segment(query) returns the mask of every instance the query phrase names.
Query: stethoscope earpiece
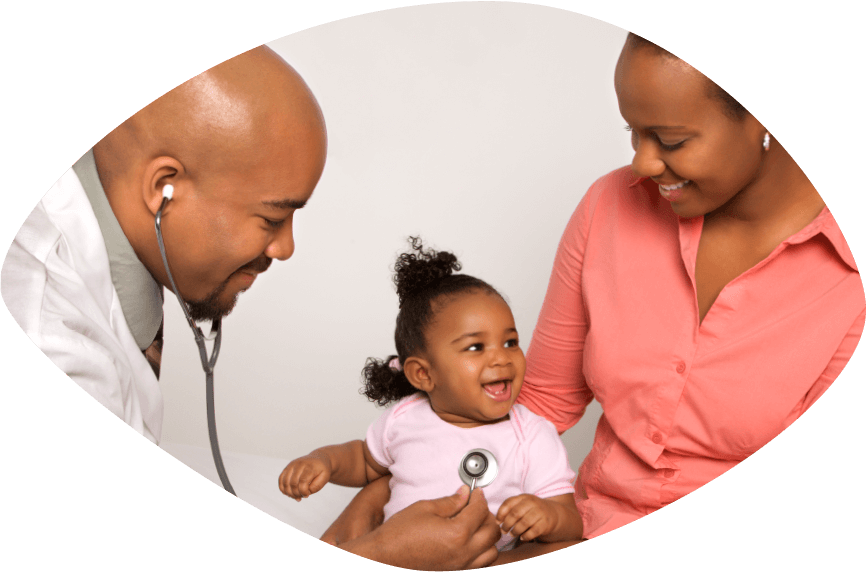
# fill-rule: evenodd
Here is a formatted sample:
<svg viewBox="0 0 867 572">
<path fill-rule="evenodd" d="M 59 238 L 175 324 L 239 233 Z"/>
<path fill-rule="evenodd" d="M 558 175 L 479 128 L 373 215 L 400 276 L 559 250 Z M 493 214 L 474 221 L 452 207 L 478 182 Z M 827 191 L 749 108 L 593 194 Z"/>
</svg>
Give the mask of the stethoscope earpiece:
<svg viewBox="0 0 867 572">
<path fill-rule="evenodd" d="M 484 487 L 492 483 L 498 473 L 498 466 L 495 456 L 489 450 L 479 448 L 468 451 L 461 460 L 458 471 L 461 481 L 469 486 L 471 491 L 477 487 Z"/>
</svg>

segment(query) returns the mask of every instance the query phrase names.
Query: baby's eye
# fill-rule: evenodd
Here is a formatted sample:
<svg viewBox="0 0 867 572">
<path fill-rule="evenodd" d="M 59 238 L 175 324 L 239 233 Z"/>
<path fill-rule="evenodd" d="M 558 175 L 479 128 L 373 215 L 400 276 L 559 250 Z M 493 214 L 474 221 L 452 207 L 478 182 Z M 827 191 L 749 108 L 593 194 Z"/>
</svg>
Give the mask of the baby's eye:
<svg viewBox="0 0 867 572">
<path fill-rule="evenodd" d="M 484 349 L 484 345 L 481 343 L 477 343 L 472 345 L 467 348 L 468 351 L 481 351 Z"/>
<path fill-rule="evenodd" d="M 509 348 L 517 347 L 519 346 L 519 342 L 517 338 L 514 338 L 507 340 L 504 345 L 504 347 Z"/>
</svg>

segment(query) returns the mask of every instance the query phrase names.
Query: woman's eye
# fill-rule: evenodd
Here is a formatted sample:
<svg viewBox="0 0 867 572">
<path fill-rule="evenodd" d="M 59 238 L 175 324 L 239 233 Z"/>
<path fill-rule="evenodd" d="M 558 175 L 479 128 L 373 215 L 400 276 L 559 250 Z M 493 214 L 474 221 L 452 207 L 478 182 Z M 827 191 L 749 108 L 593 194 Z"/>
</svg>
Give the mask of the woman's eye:
<svg viewBox="0 0 867 572">
<path fill-rule="evenodd" d="M 666 151 L 673 151 L 679 149 L 683 145 L 684 141 L 679 142 L 671 144 L 667 144 L 660 140 L 659 144 L 662 149 Z"/>
<path fill-rule="evenodd" d="M 652 137 L 654 137 L 658 143 L 661 149 L 668 152 L 677 150 L 684 144 L 685 140 L 683 140 L 673 143 L 665 143 L 656 132 L 651 132 Z M 638 132 L 634 130 L 631 126 L 627 125 L 623 128 L 631 134 L 631 140 L 633 149 L 637 150 L 638 138 Z"/>
<path fill-rule="evenodd" d="M 637 151 L 638 143 L 638 134 L 631 126 L 627 125 L 623 128 L 630 133 L 630 140 L 633 150 Z"/>
</svg>

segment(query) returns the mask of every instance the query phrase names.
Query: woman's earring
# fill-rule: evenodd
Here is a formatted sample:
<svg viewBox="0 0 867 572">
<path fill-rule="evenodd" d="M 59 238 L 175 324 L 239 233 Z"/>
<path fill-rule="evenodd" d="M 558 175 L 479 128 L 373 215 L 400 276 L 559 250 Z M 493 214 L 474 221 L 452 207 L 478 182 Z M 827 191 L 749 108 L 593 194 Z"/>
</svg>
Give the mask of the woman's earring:
<svg viewBox="0 0 867 572">
<path fill-rule="evenodd" d="M 766 132 L 763 139 L 763 147 L 765 151 L 768 151 L 770 147 L 770 136 L 768 132 Z"/>
</svg>

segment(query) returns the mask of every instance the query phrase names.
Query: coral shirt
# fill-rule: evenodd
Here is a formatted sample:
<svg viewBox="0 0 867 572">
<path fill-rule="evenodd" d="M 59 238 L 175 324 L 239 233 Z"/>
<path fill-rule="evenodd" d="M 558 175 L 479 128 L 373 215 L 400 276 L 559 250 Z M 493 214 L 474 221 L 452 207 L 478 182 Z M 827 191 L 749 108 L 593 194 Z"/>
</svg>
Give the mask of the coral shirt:
<svg viewBox="0 0 867 572">
<path fill-rule="evenodd" d="M 678 218 L 650 180 L 636 180 L 628 166 L 608 174 L 591 187 L 572 216 L 559 246 L 545 301 L 527 355 L 528 367 L 519 402 L 552 421 L 561 433 L 576 423 L 593 397 L 603 408 L 592 449 L 578 472 L 588 499 L 576 489 L 576 500 L 583 517 L 585 537 L 594 537 L 630 522 L 677 499 L 712 480 L 763 446 L 800 416 L 831 384 L 853 353 L 865 321 L 864 291 L 853 257 L 827 207 L 810 224 L 780 244 L 766 259 L 728 283 L 700 324 L 693 271 L 704 218 Z"/>
</svg>

